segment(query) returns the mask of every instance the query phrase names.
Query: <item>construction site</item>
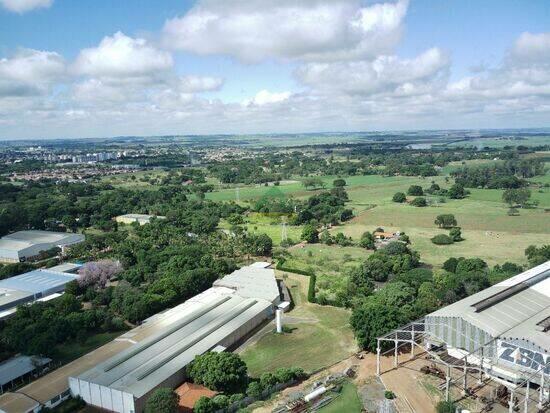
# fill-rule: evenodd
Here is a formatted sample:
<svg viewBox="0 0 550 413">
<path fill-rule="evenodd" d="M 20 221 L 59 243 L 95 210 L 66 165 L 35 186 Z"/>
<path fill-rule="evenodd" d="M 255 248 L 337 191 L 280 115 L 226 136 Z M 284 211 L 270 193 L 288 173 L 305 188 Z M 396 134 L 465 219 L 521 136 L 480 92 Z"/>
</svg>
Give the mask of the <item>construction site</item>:
<svg viewBox="0 0 550 413">
<path fill-rule="evenodd" d="M 538 266 L 434 312 L 378 338 L 376 373 L 383 380 L 385 375 L 403 369 L 412 369 L 431 379 L 437 391 L 441 392 L 445 400 L 454 402 L 465 411 L 486 412 L 535 412 L 548 411 L 550 407 L 550 335 L 550 261 Z M 387 365 L 388 356 L 394 359 L 392 365 Z"/>
</svg>

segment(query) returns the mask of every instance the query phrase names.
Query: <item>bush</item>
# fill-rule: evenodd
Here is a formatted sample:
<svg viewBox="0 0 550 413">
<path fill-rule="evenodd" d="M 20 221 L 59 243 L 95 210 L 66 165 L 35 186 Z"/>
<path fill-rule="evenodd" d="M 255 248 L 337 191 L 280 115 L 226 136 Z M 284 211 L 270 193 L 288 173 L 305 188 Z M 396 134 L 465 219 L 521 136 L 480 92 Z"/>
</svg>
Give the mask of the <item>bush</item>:
<svg viewBox="0 0 550 413">
<path fill-rule="evenodd" d="M 457 228 L 452 228 L 449 232 L 449 237 L 451 237 L 455 243 L 463 240 L 461 233 L 461 228 L 459 227 L 455 227 Z"/>
<path fill-rule="evenodd" d="M 453 273 L 455 273 L 457 267 L 458 261 L 458 259 L 453 257 L 452 257 L 448 259 L 443 263 L 443 268 L 447 271 Z"/>
<path fill-rule="evenodd" d="M 406 195 L 402 192 L 398 192 L 393 195 L 392 201 L 397 203 L 401 203 L 406 202 Z"/>
<path fill-rule="evenodd" d="M 179 396 L 175 393 L 169 388 L 160 388 L 155 390 L 152 394 L 147 400 L 145 408 L 145 413 L 176 413 L 178 408 Z"/>
<path fill-rule="evenodd" d="M 425 198 L 421 197 L 417 197 L 419 198 L 415 198 L 412 202 L 411 200 L 411 205 L 415 206 L 416 207 L 425 207 L 427 206 L 427 202 Z"/>
<path fill-rule="evenodd" d="M 418 185 L 411 185 L 408 189 L 407 194 L 413 196 L 420 196 L 424 195 L 424 193 L 422 187 Z"/>
<path fill-rule="evenodd" d="M 437 245 L 446 245 L 453 244 L 453 239 L 449 236 L 445 234 L 439 234 L 431 238 L 432 243 L 436 244 Z"/>
<path fill-rule="evenodd" d="M 333 181 L 333 186 L 336 187 L 342 187 L 346 186 L 346 181 L 343 179 L 337 179 Z"/>
<path fill-rule="evenodd" d="M 385 398 L 390 400 L 395 399 L 395 395 L 392 391 L 388 390 L 387 390 L 384 392 L 384 396 Z"/>
<path fill-rule="evenodd" d="M 455 413 L 457 407 L 455 403 L 451 401 L 441 401 L 437 404 L 436 409 L 437 413 Z"/>
</svg>

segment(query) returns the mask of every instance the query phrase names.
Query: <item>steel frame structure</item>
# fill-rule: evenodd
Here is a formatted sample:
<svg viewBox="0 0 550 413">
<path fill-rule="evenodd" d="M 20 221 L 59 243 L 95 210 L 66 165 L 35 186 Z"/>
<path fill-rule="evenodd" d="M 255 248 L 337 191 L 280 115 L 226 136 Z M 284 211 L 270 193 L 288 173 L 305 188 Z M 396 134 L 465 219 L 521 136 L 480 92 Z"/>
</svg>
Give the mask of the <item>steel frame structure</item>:
<svg viewBox="0 0 550 413">
<path fill-rule="evenodd" d="M 520 410 L 523 405 L 523 413 L 546 411 L 550 408 L 550 358 L 543 365 L 539 362 L 539 369 L 513 368 L 498 358 L 496 350 L 497 341 L 507 342 L 499 337 L 494 338 L 472 351 L 459 350 L 466 353 L 462 358 L 444 357 L 444 352 L 439 350 L 447 346 L 445 342 L 429 331 L 435 331 L 426 324 L 426 319 L 422 318 L 392 331 L 382 336 L 377 339 L 377 376 L 382 375 L 380 357 L 393 351 L 393 367 L 397 368 L 399 364 L 399 349 L 410 345 L 410 359 L 415 358 L 415 347 L 431 356 L 434 362 L 445 366 L 445 400 L 450 401 L 450 386 L 454 384 L 462 388 L 462 393 L 466 398 L 470 393 L 468 385 L 470 376 L 477 377 L 477 385 L 484 386 L 488 380 L 494 380 L 506 386 L 510 395 L 508 403 L 509 413 Z M 509 377 L 517 377 L 514 383 L 498 377 L 496 372 L 508 373 Z M 456 378 L 451 375 L 451 369 L 461 370 L 461 374 Z M 384 343 L 393 343 L 393 347 L 383 352 Z M 524 354 L 519 355 L 531 362 L 536 362 Z M 457 334 L 463 335 L 461 331 L 451 329 Z M 533 392 L 533 386 L 539 388 Z"/>
</svg>

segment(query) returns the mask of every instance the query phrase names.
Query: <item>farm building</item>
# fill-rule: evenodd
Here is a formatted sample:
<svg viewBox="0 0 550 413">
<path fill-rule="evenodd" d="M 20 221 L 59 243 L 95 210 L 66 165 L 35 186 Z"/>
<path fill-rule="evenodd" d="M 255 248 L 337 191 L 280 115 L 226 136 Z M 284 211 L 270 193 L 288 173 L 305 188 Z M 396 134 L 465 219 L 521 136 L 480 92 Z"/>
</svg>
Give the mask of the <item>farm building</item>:
<svg viewBox="0 0 550 413">
<path fill-rule="evenodd" d="M 225 348 L 232 348 L 263 322 L 274 315 L 274 305 L 280 301 L 280 293 L 272 269 L 249 267 L 244 267 L 216 282 L 213 287 L 166 312 L 158 315 L 145 324 L 154 323 L 147 337 L 87 371 L 69 378 L 69 383 L 72 394 L 81 396 L 87 403 L 111 411 L 129 413 L 143 411 L 148 396 L 158 387 L 176 387 L 186 380 L 185 368 L 196 356 L 213 349 L 219 351 Z M 135 331 L 122 335 L 118 340 L 134 340 Z"/>
<path fill-rule="evenodd" d="M 42 269 L 38 269 L 19 275 L 2 280 L 0 280 L 0 320 L 5 319 L 15 312 L 18 305 L 31 302 L 38 300 L 46 300 L 48 297 L 55 296 L 55 294 L 63 292 L 67 283 L 78 278 L 78 275 L 65 272 L 48 270 Z"/>
<path fill-rule="evenodd" d="M 436 360 L 447 367 L 446 393 L 448 398 L 449 386 L 457 382 L 464 392 L 468 392 L 468 376 L 475 374 L 481 384 L 484 377 L 493 379 L 503 384 L 509 389 L 511 401 L 515 407 L 521 401 L 527 407 L 530 403 L 538 408 L 549 405 L 550 391 L 550 381 L 547 376 L 550 372 L 550 261 L 540 265 L 427 315 L 422 319 L 400 328 L 378 339 L 379 355 L 383 343 L 392 342 L 395 361 L 397 365 L 398 348 L 403 345 L 425 349 Z M 459 380 L 453 380 L 450 373 L 453 367 L 463 372 Z"/>
<path fill-rule="evenodd" d="M 144 225 L 150 222 L 152 218 L 161 219 L 165 219 L 165 216 L 159 216 L 143 214 L 126 214 L 115 217 L 115 221 L 119 223 L 127 224 L 131 224 L 136 222 L 140 225 Z"/>
<path fill-rule="evenodd" d="M 0 239 L 0 262 L 11 263 L 24 261 L 38 257 L 41 253 L 57 247 L 63 251 L 67 246 L 73 245 L 84 241 L 85 237 L 81 234 L 34 230 L 21 231 L 6 235 Z"/>
</svg>

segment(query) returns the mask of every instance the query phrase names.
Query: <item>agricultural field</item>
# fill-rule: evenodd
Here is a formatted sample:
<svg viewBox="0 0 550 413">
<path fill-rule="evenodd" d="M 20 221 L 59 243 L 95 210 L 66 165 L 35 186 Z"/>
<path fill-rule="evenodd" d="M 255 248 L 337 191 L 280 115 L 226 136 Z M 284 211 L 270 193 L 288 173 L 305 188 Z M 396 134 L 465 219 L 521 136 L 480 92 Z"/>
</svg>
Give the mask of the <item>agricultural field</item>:
<svg viewBox="0 0 550 413">
<path fill-rule="evenodd" d="M 350 311 L 328 306 L 321 306 L 307 302 L 308 277 L 289 273 L 277 272 L 277 276 L 282 277 L 289 288 L 294 302 L 294 308 L 289 312 L 285 314 L 283 320 L 287 330 L 284 334 L 277 334 L 269 332 L 247 348 L 241 355 L 247 365 L 252 376 L 258 376 L 262 373 L 272 371 L 279 367 L 290 367 L 295 366 L 304 368 L 309 373 L 331 365 L 353 354 L 357 349 L 352 330 L 349 325 Z"/>
</svg>

